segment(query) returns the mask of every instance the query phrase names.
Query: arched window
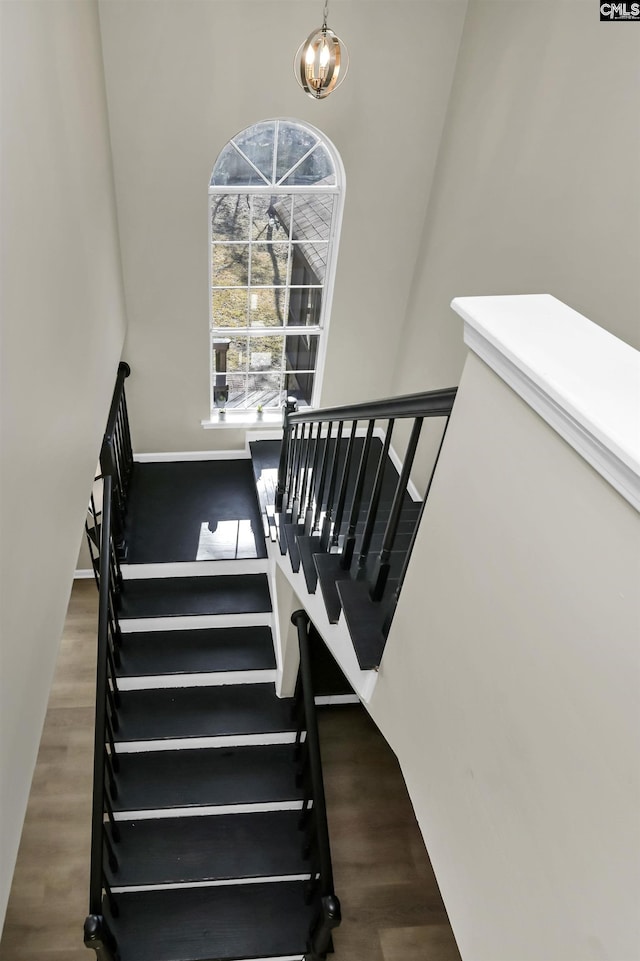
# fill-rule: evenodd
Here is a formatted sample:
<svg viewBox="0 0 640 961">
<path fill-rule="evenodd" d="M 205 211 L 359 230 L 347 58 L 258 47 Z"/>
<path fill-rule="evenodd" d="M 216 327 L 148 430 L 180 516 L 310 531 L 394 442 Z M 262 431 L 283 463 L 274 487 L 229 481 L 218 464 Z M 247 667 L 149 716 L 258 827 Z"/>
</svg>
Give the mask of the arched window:
<svg viewBox="0 0 640 961">
<path fill-rule="evenodd" d="M 287 396 L 295 396 L 300 406 L 317 404 L 324 356 L 343 202 L 344 174 L 340 157 L 331 143 L 316 129 L 297 121 L 271 120 L 258 123 L 235 136 L 222 150 L 214 166 L 209 189 L 212 408 L 275 408 L 281 406 Z"/>
</svg>

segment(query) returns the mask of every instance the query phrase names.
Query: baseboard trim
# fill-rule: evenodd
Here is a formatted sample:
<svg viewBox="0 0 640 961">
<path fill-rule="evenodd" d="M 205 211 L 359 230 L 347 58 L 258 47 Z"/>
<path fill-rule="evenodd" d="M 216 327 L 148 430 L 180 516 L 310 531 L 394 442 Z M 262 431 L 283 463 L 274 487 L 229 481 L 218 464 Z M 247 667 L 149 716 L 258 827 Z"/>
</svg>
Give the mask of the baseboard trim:
<svg viewBox="0 0 640 961">
<path fill-rule="evenodd" d="M 93 570 L 89 569 L 76 569 L 74 573 L 74 580 L 79 579 L 93 579 L 94 575 Z"/>
<path fill-rule="evenodd" d="M 134 462 L 145 463 L 195 461 L 250 459 L 250 452 L 243 448 L 241 449 L 201 451 L 175 452 L 165 452 L 134 454 Z"/>
</svg>

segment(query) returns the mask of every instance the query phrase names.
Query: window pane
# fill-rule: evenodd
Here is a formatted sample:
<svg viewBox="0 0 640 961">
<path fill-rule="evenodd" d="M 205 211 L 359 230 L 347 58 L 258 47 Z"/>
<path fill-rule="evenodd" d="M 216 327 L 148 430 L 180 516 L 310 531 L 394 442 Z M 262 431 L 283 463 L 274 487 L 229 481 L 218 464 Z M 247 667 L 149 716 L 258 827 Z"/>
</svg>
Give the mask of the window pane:
<svg viewBox="0 0 640 961">
<path fill-rule="evenodd" d="M 213 338 L 212 342 L 213 362 L 213 371 L 216 376 L 216 382 L 228 372 L 233 373 L 246 371 L 247 353 L 247 335 L 240 335 L 232 338 Z M 224 380 L 219 380 L 220 384 L 224 384 Z"/>
<path fill-rule="evenodd" d="M 299 161 L 318 140 L 311 132 L 296 125 L 280 121 L 279 126 L 277 149 L 276 181 L 280 181 L 293 165 Z"/>
<path fill-rule="evenodd" d="M 253 196 L 252 201 L 252 211 L 253 211 L 251 236 L 253 240 L 272 241 L 285 241 L 289 239 L 292 200 L 291 196 L 274 196 Z"/>
<path fill-rule="evenodd" d="M 253 243 L 251 247 L 251 282 L 253 286 L 262 285 L 287 285 L 287 276 L 289 247 L 288 243 L 281 244 Z"/>
<path fill-rule="evenodd" d="M 256 336 L 250 335 L 249 340 L 249 369 L 253 372 L 261 372 L 280 371 L 282 367 L 282 354 L 284 337 L 280 335 L 272 335 Z"/>
<path fill-rule="evenodd" d="M 316 195 L 299 195 L 294 197 L 293 220 L 293 239 L 303 241 L 329 241 L 335 195 L 320 193 Z"/>
<path fill-rule="evenodd" d="M 231 290 L 222 288 L 212 290 L 212 297 L 213 310 L 212 314 L 214 327 L 245 327 L 247 323 L 247 289 L 237 289 Z"/>
<path fill-rule="evenodd" d="M 234 138 L 234 142 L 265 177 L 270 184 L 273 178 L 273 163 L 274 145 L 275 123 L 271 122 L 257 124 L 244 131 L 238 136 Z"/>
<path fill-rule="evenodd" d="M 328 249 L 328 245 L 317 244 L 297 243 L 292 246 L 291 265 L 291 277 L 290 284 L 298 286 L 314 286 L 323 285 L 326 275 L 326 268 Z"/>
<path fill-rule="evenodd" d="M 222 151 L 215 165 L 210 184 L 214 186 L 265 184 L 265 180 L 235 148 L 232 143 L 228 143 Z"/>
<path fill-rule="evenodd" d="M 213 280 L 213 286 L 246 286 L 248 282 L 249 244 L 214 244 L 212 254 Z"/>
<path fill-rule="evenodd" d="M 249 240 L 249 229 L 250 215 L 249 198 L 246 194 L 232 195 L 212 195 L 211 203 L 212 240 Z"/>
<path fill-rule="evenodd" d="M 245 407 L 247 380 L 246 376 L 238 374 L 232 374 L 227 377 L 228 393 L 228 397 L 225 404 L 220 404 L 217 406 L 236 407 Z"/>
<path fill-rule="evenodd" d="M 247 406 L 251 407 L 255 407 L 259 404 L 266 408 L 270 408 L 279 407 L 281 402 L 281 380 L 282 378 L 280 373 L 262 373 L 258 374 L 250 374 L 247 379 Z"/>
<path fill-rule="evenodd" d="M 332 162 L 327 151 L 320 143 L 311 154 L 282 181 L 284 185 L 302 185 L 323 183 L 329 185 L 334 185 L 336 180 Z"/>
<path fill-rule="evenodd" d="M 296 398 L 299 406 L 309 406 L 311 403 L 315 373 L 307 373 L 285 374 L 284 381 L 284 393 L 285 397 L 292 396 Z"/>
<path fill-rule="evenodd" d="M 285 326 L 288 315 L 288 293 L 287 288 L 261 288 L 255 289 L 249 288 L 249 326 Z"/>
<path fill-rule="evenodd" d="M 321 288 L 291 288 L 289 295 L 289 307 L 287 321 L 287 326 L 319 326 L 321 317 L 322 293 Z"/>
<path fill-rule="evenodd" d="M 288 371 L 311 371 L 315 370 L 317 357 L 318 335 L 287 335 L 285 347 L 285 369 Z"/>
</svg>

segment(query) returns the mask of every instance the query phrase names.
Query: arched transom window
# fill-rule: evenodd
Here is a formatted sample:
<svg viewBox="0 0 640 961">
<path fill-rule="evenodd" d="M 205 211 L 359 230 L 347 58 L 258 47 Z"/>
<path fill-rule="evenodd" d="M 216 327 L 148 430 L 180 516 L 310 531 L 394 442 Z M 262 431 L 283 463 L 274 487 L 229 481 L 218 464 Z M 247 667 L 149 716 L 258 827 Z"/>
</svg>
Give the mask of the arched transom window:
<svg viewBox="0 0 640 961">
<path fill-rule="evenodd" d="M 209 188 L 212 408 L 279 408 L 287 396 L 296 396 L 299 405 L 315 405 L 319 392 L 343 200 L 344 175 L 339 155 L 327 139 L 311 126 L 288 120 L 268 120 L 242 131 L 223 148 L 214 166 Z"/>
</svg>

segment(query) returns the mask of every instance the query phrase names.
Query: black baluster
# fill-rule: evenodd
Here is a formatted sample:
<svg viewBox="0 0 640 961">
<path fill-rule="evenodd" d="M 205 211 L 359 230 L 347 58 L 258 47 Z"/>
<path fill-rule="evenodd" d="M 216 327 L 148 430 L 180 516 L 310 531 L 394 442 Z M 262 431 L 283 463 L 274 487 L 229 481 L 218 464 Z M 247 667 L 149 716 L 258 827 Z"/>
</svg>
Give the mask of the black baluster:
<svg viewBox="0 0 640 961">
<path fill-rule="evenodd" d="M 319 482 L 316 491 L 316 501 L 311 524 L 311 533 L 319 527 L 320 517 L 322 513 L 322 507 L 329 460 L 329 454 L 333 422 L 328 422 L 327 435 L 324 441 Z M 321 430 L 323 425 L 320 425 Z"/>
<path fill-rule="evenodd" d="M 102 881 L 112 915 L 116 918 L 119 914 L 119 909 L 104 871 L 103 872 Z"/>
<path fill-rule="evenodd" d="M 293 442 L 291 474 L 288 487 L 286 508 L 287 512 L 293 515 L 293 509 L 297 492 L 299 464 L 301 456 L 302 448 L 301 442 L 305 425 L 297 425 L 295 427 Z"/>
<path fill-rule="evenodd" d="M 128 410 L 124 388 L 121 401 L 121 407 L 123 426 L 125 441 L 125 447 L 127 462 L 127 473 L 129 478 L 132 471 L 133 465 L 133 455 Z"/>
<path fill-rule="evenodd" d="M 344 570 L 348 570 L 351 565 L 355 544 L 355 533 L 360 511 L 365 480 L 375 421 L 370 420 L 368 426 L 359 466 L 352 503 L 348 527 L 343 546 L 340 565 Z"/>
<path fill-rule="evenodd" d="M 107 656 L 110 674 L 113 681 L 114 689 L 113 693 L 114 709 L 120 706 L 120 698 L 118 689 L 115 681 L 116 675 L 116 669 L 114 656 L 111 643 L 108 642 L 107 651 Z"/>
<path fill-rule="evenodd" d="M 110 760 L 113 767 L 113 770 L 117 772 L 119 769 L 119 761 L 115 747 L 114 732 L 118 730 L 117 716 L 111 717 L 108 711 L 105 711 L 105 726 L 107 741 L 111 750 Z M 112 724 L 115 719 L 115 725 Z"/>
<path fill-rule="evenodd" d="M 314 487 L 317 482 L 317 474 L 321 442 L 322 424 L 318 422 L 314 445 L 314 453 L 308 488 L 308 494 L 304 514 L 305 533 L 310 533 L 312 529 L 311 525 L 313 513 Z"/>
<path fill-rule="evenodd" d="M 378 464 L 372 493 L 358 558 L 358 570 L 363 572 L 366 564 L 374 528 L 377 517 L 388 456 L 394 424 L 394 419 L 389 420 L 381 454 Z"/>
<path fill-rule="evenodd" d="M 122 636 L 119 626 L 114 620 L 110 604 L 109 615 L 109 636 L 111 640 L 111 645 L 113 653 L 113 658 L 115 666 L 119 668 L 121 665 L 121 658 Z"/>
<path fill-rule="evenodd" d="M 313 446 L 312 441 L 314 425 L 309 423 L 309 432 L 306 443 L 306 453 L 304 463 L 302 482 L 298 506 L 298 518 L 303 517 L 302 523 L 304 523 L 306 518 L 306 512 L 307 490 L 311 487 L 310 474 L 312 461 L 311 454 L 313 447 L 317 445 L 317 440 Z"/>
<path fill-rule="evenodd" d="M 109 789 L 109 793 L 112 801 L 116 800 L 118 796 L 118 790 L 112 763 L 116 755 L 111 755 L 105 750 L 104 752 L 105 766 L 107 774 L 107 778 Z"/>
<path fill-rule="evenodd" d="M 295 398 L 287 398 L 284 407 L 283 437 L 280 454 L 275 503 L 275 509 L 279 514 L 283 509 L 285 495 L 288 489 L 287 484 L 288 475 L 290 464 L 290 452 L 292 437 L 292 431 L 289 422 L 290 415 L 296 410 L 297 404 Z"/>
<path fill-rule="evenodd" d="M 332 546 L 337 546 L 339 539 L 340 530 L 342 523 L 348 488 L 349 477 L 356 436 L 357 425 L 358 421 L 352 421 L 351 428 L 340 485 L 337 505 L 334 522 L 332 542 Z"/>
<path fill-rule="evenodd" d="M 300 507 L 304 497 L 307 464 L 310 448 L 310 440 L 312 428 L 311 424 L 308 425 L 309 430 L 307 435 L 307 425 L 303 423 L 302 427 L 301 446 L 296 483 L 296 496 L 295 494 L 292 515 L 292 523 L 297 524 L 300 511 Z"/>
<path fill-rule="evenodd" d="M 331 531 L 331 526 L 333 511 L 333 504 L 337 479 L 338 465 L 344 422 L 343 420 L 338 423 L 338 428 L 331 470 L 330 480 L 327 501 L 327 509 L 322 527 L 320 547 L 322 552 L 326 552 L 328 548 Z"/>
<path fill-rule="evenodd" d="M 105 826 L 103 826 L 103 837 L 110 868 L 113 873 L 117 873 L 119 869 L 119 863 L 112 844 Z"/>
<path fill-rule="evenodd" d="M 390 559 L 396 535 L 403 503 L 413 463 L 422 425 L 422 418 L 415 418 L 399 479 L 396 489 L 383 540 L 382 548 L 378 557 L 369 592 L 371 600 L 376 602 L 381 601 L 390 569 Z"/>
<path fill-rule="evenodd" d="M 108 793 L 105 791 L 104 796 L 105 808 L 111 829 L 111 835 L 114 842 L 119 842 L 121 836 L 119 827 L 114 814 L 113 808 Z"/>
</svg>

